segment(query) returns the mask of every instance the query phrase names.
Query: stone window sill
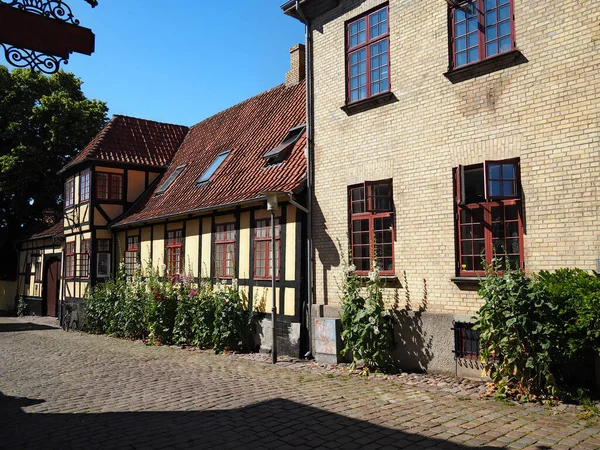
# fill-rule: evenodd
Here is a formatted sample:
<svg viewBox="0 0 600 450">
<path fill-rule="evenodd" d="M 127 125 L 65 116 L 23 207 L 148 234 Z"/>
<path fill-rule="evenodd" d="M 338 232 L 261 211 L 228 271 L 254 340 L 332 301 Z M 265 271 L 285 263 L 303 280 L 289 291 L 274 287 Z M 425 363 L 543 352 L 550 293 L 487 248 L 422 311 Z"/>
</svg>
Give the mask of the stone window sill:
<svg viewBox="0 0 600 450">
<path fill-rule="evenodd" d="M 388 92 L 380 94 L 368 98 L 344 105 L 340 108 L 348 115 L 351 115 L 365 111 L 384 105 L 397 101 L 395 95 L 391 92 Z"/>
<path fill-rule="evenodd" d="M 482 61 L 462 67 L 448 71 L 443 75 L 447 78 L 454 84 L 483 75 L 491 73 L 528 62 L 524 55 L 517 49 L 515 49 L 510 51 Z"/>
<path fill-rule="evenodd" d="M 458 276 L 460 277 L 455 277 L 451 278 L 451 281 L 458 285 L 479 285 L 481 281 L 485 280 L 485 277 L 468 277 L 462 276 L 464 277 Z"/>
</svg>

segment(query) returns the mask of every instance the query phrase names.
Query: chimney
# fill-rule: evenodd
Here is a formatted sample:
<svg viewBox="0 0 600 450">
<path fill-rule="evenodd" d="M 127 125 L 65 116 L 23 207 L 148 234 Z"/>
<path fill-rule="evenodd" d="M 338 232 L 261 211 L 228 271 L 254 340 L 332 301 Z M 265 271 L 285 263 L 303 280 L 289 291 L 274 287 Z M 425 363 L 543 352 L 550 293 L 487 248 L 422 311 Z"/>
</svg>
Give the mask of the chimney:
<svg viewBox="0 0 600 450">
<path fill-rule="evenodd" d="M 305 77 L 305 44 L 295 44 L 290 50 L 290 71 L 286 75 L 286 86 L 288 87 L 293 86 L 301 82 Z"/>
</svg>

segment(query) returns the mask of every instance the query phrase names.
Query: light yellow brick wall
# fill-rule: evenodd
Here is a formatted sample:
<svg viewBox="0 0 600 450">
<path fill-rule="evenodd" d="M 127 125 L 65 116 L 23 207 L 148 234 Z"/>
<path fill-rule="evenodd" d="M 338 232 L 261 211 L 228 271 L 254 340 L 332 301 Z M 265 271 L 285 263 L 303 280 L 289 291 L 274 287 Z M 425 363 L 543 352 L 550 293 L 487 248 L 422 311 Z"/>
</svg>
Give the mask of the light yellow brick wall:
<svg viewBox="0 0 600 450">
<path fill-rule="evenodd" d="M 423 280 L 427 283 L 428 311 L 472 314 L 481 303 L 473 289 L 460 288 L 450 280 L 455 276 L 455 247 L 452 167 L 520 156 L 526 220 L 525 261 L 528 272 L 574 266 L 593 270 L 600 255 L 600 27 L 597 2 L 564 0 L 550 1 L 515 0 L 516 44 L 529 62 L 455 84 L 442 75 L 448 70 L 447 6 L 443 0 L 389 0 L 390 28 L 391 87 L 397 101 L 349 116 L 341 108 L 345 101 L 344 22 L 384 2 L 377 0 L 350 0 L 314 22 L 315 114 L 315 201 L 314 205 L 315 283 L 317 304 L 339 305 L 338 282 L 342 272 L 336 248 L 338 239 L 346 249 L 348 232 L 347 185 L 392 177 L 396 215 L 395 269 L 400 278 L 405 270 L 414 305 L 422 298 Z"/>
</svg>

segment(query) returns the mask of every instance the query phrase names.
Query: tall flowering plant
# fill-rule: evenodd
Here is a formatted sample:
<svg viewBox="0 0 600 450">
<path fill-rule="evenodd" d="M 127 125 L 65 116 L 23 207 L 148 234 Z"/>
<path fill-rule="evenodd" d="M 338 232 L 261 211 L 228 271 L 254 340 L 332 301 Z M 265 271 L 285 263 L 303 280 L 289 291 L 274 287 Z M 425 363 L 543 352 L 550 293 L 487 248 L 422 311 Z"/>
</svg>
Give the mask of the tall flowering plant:
<svg viewBox="0 0 600 450">
<path fill-rule="evenodd" d="M 393 360 L 392 355 L 394 342 L 392 317 L 384 303 L 382 293 L 382 284 L 379 274 L 379 269 L 376 261 L 373 262 L 373 267 L 367 278 L 363 278 L 356 275 L 354 266 L 348 259 L 343 262 L 343 277 L 341 285 L 342 299 L 342 339 L 345 345 L 342 354 L 351 354 L 353 358 L 352 367 L 356 367 L 357 360 L 362 360 L 365 374 L 372 370 L 390 370 L 393 366 Z"/>
</svg>

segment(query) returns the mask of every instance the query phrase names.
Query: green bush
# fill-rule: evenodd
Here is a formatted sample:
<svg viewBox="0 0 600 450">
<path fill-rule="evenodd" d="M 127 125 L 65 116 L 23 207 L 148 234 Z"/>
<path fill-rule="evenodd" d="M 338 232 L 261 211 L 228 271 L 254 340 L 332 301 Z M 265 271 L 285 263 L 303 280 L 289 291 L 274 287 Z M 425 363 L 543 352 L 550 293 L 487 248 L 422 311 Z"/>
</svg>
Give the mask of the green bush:
<svg viewBox="0 0 600 450">
<path fill-rule="evenodd" d="M 367 370 L 388 370 L 392 368 L 393 364 L 392 352 L 394 343 L 392 318 L 384 304 L 382 296 L 382 288 L 377 268 L 374 269 L 366 283 L 365 296 L 362 295 L 363 289 L 363 281 L 355 275 L 353 266 L 345 263 L 342 287 L 342 312 L 341 316 L 342 328 L 342 339 L 345 345 L 342 354 L 350 353 L 355 360 L 362 360 Z"/>
<path fill-rule="evenodd" d="M 240 350 L 246 351 L 251 349 L 253 345 L 252 333 L 254 324 L 254 314 L 247 310 L 237 288 L 235 281 L 231 286 L 227 285 L 217 285 L 214 296 L 215 300 L 215 316 L 213 336 L 213 344 L 215 352 L 219 353 L 225 350 L 229 350 L 233 351 Z"/>
<path fill-rule="evenodd" d="M 214 328 L 216 304 L 212 290 L 212 285 L 208 282 L 202 282 L 199 288 L 191 288 L 187 294 L 182 296 L 182 300 L 178 303 L 174 329 L 174 343 L 181 345 L 188 345 L 197 346 L 201 348 L 208 348 L 212 346 L 212 340 Z"/>
<path fill-rule="evenodd" d="M 479 295 L 486 301 L 479 311 L 475 328 L 480 330 L 481 355 L 492 379 L 497 384 L 499 397 L 512 396 L 524 399 L 539 396 L 568 396 L 579 387 L 571 385 L 573 378 L 567 373 L 569 368 L 593 360 L 594 355 L 600 355 L 600 279 L 597 274 L 591 274 L 579 269 L 561 269 L 553 273 L 543 271 L 537 276 L 529 277 L 519 270 L 506 270 L 501 273 L 497 260 L 480 284 Z"/>
</svg>

